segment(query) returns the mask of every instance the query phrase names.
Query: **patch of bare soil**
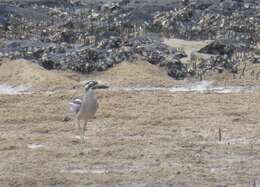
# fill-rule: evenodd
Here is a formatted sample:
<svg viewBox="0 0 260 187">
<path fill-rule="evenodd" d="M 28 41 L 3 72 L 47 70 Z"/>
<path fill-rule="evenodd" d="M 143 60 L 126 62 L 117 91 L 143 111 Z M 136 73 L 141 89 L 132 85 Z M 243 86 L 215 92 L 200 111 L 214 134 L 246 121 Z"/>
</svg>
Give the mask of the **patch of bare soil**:
<svg viewBox="0 0 260 187">
<path fill-rule="evenodd" d="M 123 91 L 110 89 L 97 92 L 100 107 L 95 118 L 87 124 L 86 144 L 80 144 L 78 137 L 79 133 L 74 120 L 64 120 L 68 113 L 68 103 L 74 91 L 82 94 L 83 88 L 77 86 L 75 90 L 65 89 L 59 89 L 52 93 L 40 93 L 28 95 L 0 95 L 0 161 L 0 186 L 44 187 L 71 186 L 176 186 L 194 187 L 199 186 L 234 186 L 239 187 L 260 185 L 260 119 L 259 115 L 260 101 L 260 92 L 219 94 L 213 93 L 202 94 L 198 93 L 173 93 L 166 91 Z M 166 85 L 172 83 L 164 78 L 160 71 L 155 70 L 156 66 L 149 67 L 145 64 L 131 64 L 123 63 L 106 72 L 97 73 L 86 77 L 79 75 L 80 80 L 89 79 L 99 79 L 120 86 L 131 86 L 140 84 L 144 86 Z M 66 77 L 73 82 L 65 73 L 62 77 Z M 140 75 L 143 71 L 145 75 Z M 155 76 L 151 76 L 154 72 Z"/>
<path fill-rule="evenodd" d="M 13 60 L 11 61 L 7 59 L 5 59 L 0 62 L 0 84 L 20 85 L 24 85 L 31 86 L 34 88 L 41 88 L 48 89 L 46 88 L 51 88 L 72 87 L 70 86 L 76 83 L 76 81 L 72 79 L 67 77 L 68 76 L 72 76 L 67 73 L 56 71 L 49 71 L 45 69 L 38 65 L 26 60 L 21 59 L 17 60 Z"/>
<path fill-rule="evenodd" d="M 200 41 L 190 41 L 178 39 L 165 39 L 164 43 L 172 47 L 183 49 L 187 55 L 187 57 L 186 58 L 182 58 L 181 61 L 184 63 L 189 63 L 190 58 L 192 53 L 199 51 L 199 50 L 207 45 L 211 42 L 210 40 Z"/>
<path fill-rule="evenodd" d="M 92 79 L 97 79 L 101 81 L 102 82 L 106 82 L 110 84 L 114 87 L 135 87 L 154 86 L 152 87 L 168 86 L 172 85 L 177 82 L 170 77 L 169 77 L 165 71 L 157 66 L 151 64 L 145 61 L 140 60 L 136 62 L 123 62 L 104 72 L 97 72 L 88 76 L 87 77 L 87 78 Z"/>
</svg>

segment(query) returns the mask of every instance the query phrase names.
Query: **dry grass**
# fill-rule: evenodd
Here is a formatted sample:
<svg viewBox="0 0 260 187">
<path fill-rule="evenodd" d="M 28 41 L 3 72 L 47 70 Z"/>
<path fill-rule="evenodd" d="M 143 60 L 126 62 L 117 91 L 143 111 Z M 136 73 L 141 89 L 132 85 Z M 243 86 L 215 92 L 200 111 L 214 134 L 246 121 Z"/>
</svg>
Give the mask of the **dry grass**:
<svg viewBox="0 0 260 187">
<path fill-rule="evenodd" d="M 78 133 L 75 124 L 72 120 L 65 122 L 64 118 L 68 115 L 68 101 L 73 94 L 82 92 L 81 87 L 74 90 L 57 88 L 55 93 L 40 92 L 36 94 L 11 96 L 5 95 L 0 95 L 0 158 L 0 186 L 35 186 L 54 187 L 61 186 L 211 186 L 231 186 L 242 187 L 252 185 L 253 180 L 256 179 L 256 186 L 259 185 L 260 164 L 259 160 L 260 144 L 259 140 L 260 124 L 259 112 L 260 104 L 260 92 L 228 94 L 173 93 L 161 91 L 121 91 L 105 90 L 97 93 L 100 105 L 96 118 L 88 124 L 86 145 L 81 145 L 76 137 Z M 108 71 L 85 77 L 79 74 L 78 79 L 100 79 L 104 81 L 110 81 L 117 86 L 132 86 L 135 81 L 144 86 L 153 86 L 175 84 L 154 69 L 158 67 L 152 66 L 147 68 L 146 64 L 128 64 L 124 63 Z M 29 148 L 36 143 L 44 146 L 36 149 Z M 221 131 L 221 142 L 219 142 L 219 127 Z M 60 86 L 67 83 L 60 82 Z"/>
<path fill-rule="evenodd" d="M 243 74 L 244 64 L 242 64 L 238 67 L 238 71 L 239 70 L 237 74 L 232 74 L 226 71 L 222 72 L 224 73 L 210 72 L 206 73 L 203 77 L 203 80 L 214 80 L 216 84 L 223 85 L 237 85 L 244 86 L 255 85 L 259 85 L 260 81 L 260 64 L 257 64 L 247 63 L 244 73 Z"/>
<path fill-rule="evenodd" d="M 112 186 L 117 184 L 134 186 L 143 184 L 163 186 L 167 185 L 188 186 L 214 186 L 218 185 L 239 186 L 246 186 L 252 178 L 259 177 L 260 162 L 258 158 L 260 147 L 258 137 L 253 137 L 259 135 L 259 110 L 260 104 L 259 99 L 260 93 L 244 94 L 198 94 L 194 93 L 182 94 L 173 94 L 165 92 L 119 92 L 105 91 L 97 93 L 100 100 L 100 109 L 97 114 L 97 118 L 89 123 L 87 133 L 87 144 L 81 145 L 75 137 L 78 133 L 73 121 L 63 122 L 70 93 L 57 93 L 52 95 L 10 96 L 1 96 L 0 130 L 1 140 L 0 149 L 1 153 L 0 158 L 5 161 L 0 163 L 0 182 L 9 186 L 54 186 L 59 184 L 66 186 L 77 185 Z M 36 149 L 31 149 L 27 146 L 35 143 L 42 144 L 46 147 Z M 222 142 L 218 141 L 218 129 L 222 128 Z M 255 144 L 252 152 L 250 144 Z"/>
</svg>

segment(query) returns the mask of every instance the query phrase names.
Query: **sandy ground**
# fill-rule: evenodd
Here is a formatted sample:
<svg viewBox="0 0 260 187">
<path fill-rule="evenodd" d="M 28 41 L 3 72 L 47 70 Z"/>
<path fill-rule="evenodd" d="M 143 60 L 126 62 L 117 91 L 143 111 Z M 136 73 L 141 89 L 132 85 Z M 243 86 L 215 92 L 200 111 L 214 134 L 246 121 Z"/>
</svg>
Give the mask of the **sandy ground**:
<svg viewBox="0 0 260 187">
<path fill-rule="evenodd" d="M 163 68 L 159 68 L 159 66 L 156 66 L 144 61 L 139 60 L 141 61 L 135 62 L 123 62 L 119 64 L 112 68 L 108 69 L 105 73 L 101 72 L 97 72 L 87 76 L 87 78 L 100 80 L 102 82 L 107 83 L 113 85 L 113 87 L 145 87 L 150 86 L 155 87 L 170 86 L 177 83 L 178 81 L 173 80 L 172 78 L 168 76 L 166 72 Z"/>
<path fill-rule="evenodd" d="M 71 85 L 75 85 L 79 78 L 75 76 L 71 73 L 60 72 L 55 70 L 51 71 L 47 71 L 43 68 L 37 64 L 32 63 L 23 59 L 10 61 L 7 59 L 2 59 L 0 62 L 0 84 L 9 83 L 7 84 L 14 85 L 25 85 L 29 87 L 33 87 L 35 91 L 35 89 L 42 89 L 46 90 L 62 88 L 71 88 Z"/>
<path fill-rule="evenodd" d="M 72 114 L 68 112 L 68 102 L 73 95 L 78 95 L 82 93 L 81 83 L 87 79 L 96 79 L 110 83 L 111 87 L 133 87 L 136 82 L 141 86 L 167 86 L 176 84 L 156 67 L 143 63 L 123 63 L 108 71 L 89 76 L 85 76 L 71 73 L 51 72 L 36 67 L 30 72 L 36 76 L 41 71 L 41 78 L 51 76 L 56 82 L 45 81 L 41 79 L 31 82 L 32 88 L 36 85 L 41 85 L 42 91 L 37 88 L 34 94 L 0 95 L 0 186 L 44 187 L 83 186 L 173 186 L 181 187 L 218 186 L 234 186 L 238 187 L 253 186 L 260 186 L 260 119 L 259 115 L 260 101 L 260 90 L 247 93 L 230 93 L 226 94 L 208 93 L 203 94 L 190 92 L 180 93 L 173 93 L 161 90 L 147 91 L 126 91 L 118 89 L 101 90 L 97 93 L 100 105 L 96 118 L 88 123 L 86 144 L 79 144 L 78 133 L 74 120 L 63 120 Z M 26 83 L 9 74 L 6 83 Z M 30 67 L 23 66 L 18 73 L 22 78 L 26 76 L 21 72 Z M 68 83 L 76 85 L 73 89 Z M 1 65 L 0 70 L 7 67 Z M 221 141 L 218 140 L 221 133 Z"/>
<path fill-rule="evenodd" d="M 187 55 L 187 57 L 186 58 L 182 58 L 181 61 L 184 63 L 189 63 L 190 59 L 192 53 L 195 53 L 204 47 L 208 45 L 211 41 L 212 40 L 198 41 L 190 41 L 179 39 L 171 38 L 173 39 L 166 39 L 165 38 L 164 43 L 172 47 L 178 48 L 184 50 Z"/>
</svg>

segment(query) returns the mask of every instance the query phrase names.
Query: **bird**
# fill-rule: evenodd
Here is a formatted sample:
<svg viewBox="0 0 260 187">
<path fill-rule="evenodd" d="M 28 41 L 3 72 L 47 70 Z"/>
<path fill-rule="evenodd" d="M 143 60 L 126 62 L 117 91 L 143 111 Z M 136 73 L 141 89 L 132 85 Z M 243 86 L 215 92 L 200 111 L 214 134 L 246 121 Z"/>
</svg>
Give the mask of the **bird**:
<svg viewBox="0 0 260 187">
<path fill-rule="evenodd" d="M 99 107 L 98 101 L 96 96 L 95 89 L 104 89 L 109 87 L 104 85 L 99 85 L 97 81 L 91 80 L 87 81 L 84 85 L 84 96 L 80 98 L 79 97 L 75 98 L 69 102 L 69 106 L 70 110 L 74 113 L 77 120 L 78 128 L 80 135 L 81 144 L 85 142 L 85 134 L 87 123 L 89 120 L 94 118 L 97 111 Z M 80 120 L 84 121 L 84 124 L 81 126 Z"/>
</svg>

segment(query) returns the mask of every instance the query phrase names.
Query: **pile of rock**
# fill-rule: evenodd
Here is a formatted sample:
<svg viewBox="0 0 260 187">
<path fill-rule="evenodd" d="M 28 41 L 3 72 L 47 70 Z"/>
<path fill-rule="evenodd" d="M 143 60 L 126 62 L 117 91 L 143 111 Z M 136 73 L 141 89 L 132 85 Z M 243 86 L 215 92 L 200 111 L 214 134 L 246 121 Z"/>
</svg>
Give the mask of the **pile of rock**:
<svg viewBox="0 0 260 187">
<path fill-rule="evenodd" d="M 214 41 L 209 44 L 203 48 L 199 50 L 197 54 L 192 54 L 191 60 L 195 61 L 199 58 L 199 65 L 195 68 L 198 68 L 200 73 L 204 73 L 211 70 L 215 71 L 216 70 L 220 73 L 224 71 L 225 70 L 231 73 L 237 73 L 238 71 L 238 66 L 240 62 L 245 62 L 252 58 L 253 53 L 251 53 L 249 49 L 242 45 L 235 45 L 229 42 L 230 41 L 225 41 L 221 40 L 223 41 Z M 248 50 L 248 53 L 245 53 L 246 49 Z M 204 55 L 199 55 L 201 54 L 206 54 Z M 198 57 L 197 59 L 195 58 Z"/>
<path fill-rule="evenodd" d="M 234 1 L 230 0 L 220 1 L 207 1 L 209 2 L 191 0 L 186 6 L 168 11 L 159 11 L 154 15 L 152 28 L 157 28 L 157 31 L 163 33 L 167 36 L 173 36 L 184 39 L 202 40 L 209 39 L 218 40 L 223 39 L 227 39 L 233 42 L 242 42 L 248 45 L 255 43 L 260 42 L 258 35 L 259 35 L 259 30 L 260 20 L 257 18 L 260 10 L 260 3 L 256 1 Z"/>
<path fill-rule="evenodd" d="M 168 75 L 176 79 L 183 79 L 187 76 L 188 72 L 187 67 L 182 64 L 180 60 L 182 58 L 187 56 L 184 51 L 179 51 L 175 48 L 170 47 L 158 40 L 155 40 L 151 38 L 146 36 L 147 37 L 138 37 L 131 40 L 128 44 L 129 45 L 133 47 L 134 52 L 141 56 L 147 61 L 152 64 L 159 64 L 159 66 L 164 67 L 168 73 Z"/>
<path fill-rule="evenodd" d="M 102 71 L 125 60 L 136 60 L 138 55 L 152 64 L 158 65 L 165 68 L 170 76 L 176 79 L 182 79 L 188 76 L 216 69 L 220 72 L 225 69 L 231 72 L 236 72 L 236 67 L 242 60 L 245 53 L 250 54 L 248 58 L 254 63 L 258 63 L 259 58 L 251 54 L 255 52 L 255 46 L 260 43 L 260 21 L 259 17 L 260 7 L 260 2 L 253 0 L 236 1 L 230 0 L 212 0 L 204 1 L 198 0 L 146 2 L 146 1 L 125 0 L 103 3 L 97 0 L 90 1 L 80 0 L 63 0 L 59 1 L 51 0 L 44 1 L 28 0 L 21 1 L 12 0 L 12 3 L 0 3 L 0 37 L 5 41 L 0 49 L 0 57 L 21 58 L 31 59 L 48 69 L 70 69 L 85 73 L 97 70 Z M 179 60 L 187 55 L 183 52 L 163 44 L 159 37 L 150 32 L 163 36 L 197 40 L 211 39 L 216 41 L 199 51 L 201 53 L 210 54 L 211 58 L 205 59 L 195 70 L 189 71 L 187 67 Z"/>
<path fill-rule="evenodd" d="M 96 70 L 99 71 L 103 71 L 122 61 L 132 61 L 136 59 L 138 55 L 141 56 L 151 64 L 158 64 L 161 66 L 166 68 L 169 73 L 169 75 L 177 79 L 184 78 L 184 74 L 188 71 L 181 65 L 180 58 L 187 56 L 184 52 L 168 46 L 159 41 L 147 36 L 145 37 L 137 37 L 125 42 L 120 36 L 111 35 L 107 36 L 108 32 L 97 40 L 96 45 L 74 45 L 66 43 L 57 44 L 55 43 L 45 43 L 37 41 L 25 40 L 15 40 L 5 43 L 0 50 L 0 57 L 19 58 L 31 59 L 40 64 L 47 69 L 69 69 L 84 73 L 88 73 Z M 183 72 L 181 76 L 172 69 L 176 69 Z"/>
</svg>

